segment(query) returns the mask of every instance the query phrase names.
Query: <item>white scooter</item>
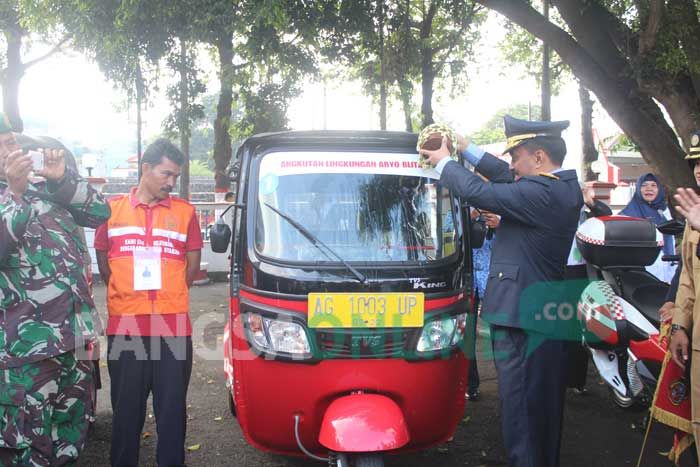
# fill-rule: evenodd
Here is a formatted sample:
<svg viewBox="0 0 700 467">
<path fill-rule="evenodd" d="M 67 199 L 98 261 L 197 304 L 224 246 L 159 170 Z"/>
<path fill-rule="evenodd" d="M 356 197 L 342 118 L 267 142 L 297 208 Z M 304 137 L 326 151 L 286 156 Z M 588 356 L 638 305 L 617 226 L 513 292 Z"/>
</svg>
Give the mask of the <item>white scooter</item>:
<svg viewBox="0 0 700 467">
<path fill-rule="evenodd" d="M 652 399 L 666 350 L 659 339 L 659 310 L 665 300 L 669 285 L 648 272 L 644 268 L 656 260 L 663 246 L 663 234 L 677 235 L 683 231 L 684 223 L 673 220 L 656 227 L 652 221 L 624 216 L 607 216 L 588 220 L 579 226 L 576 236 L 577 245 L 587 262 L 590 283 L 584 290 L 578 303 L 577 312 L 582 327 L 584 342 L 590 350 L 595 365 L 600 375 L 610 387 L 614 403 L 622 408 L 648 407 Z M 664 256 L 663 261 L 679 261 L 679 256 Z"/>
</svg>

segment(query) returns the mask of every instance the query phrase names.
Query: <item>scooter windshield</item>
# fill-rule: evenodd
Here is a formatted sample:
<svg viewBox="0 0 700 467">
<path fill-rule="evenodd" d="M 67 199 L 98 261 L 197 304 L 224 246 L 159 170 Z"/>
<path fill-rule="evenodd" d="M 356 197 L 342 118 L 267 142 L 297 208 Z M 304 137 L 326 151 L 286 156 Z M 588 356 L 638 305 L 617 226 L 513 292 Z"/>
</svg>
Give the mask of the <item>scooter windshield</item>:
<svg viewBox="0 0 700 467">
<path fill-rule="evenodd" d="M 436 261 L 455 254 L 459 237 L 456 206 L 448 190 L 440 185 L 435 171 L 419 168 L 416 154 L 366 153 L 281 152 L 266 154 L 260 162 L 255 227 L 255 248 L 260 255 L 278 260 L 307 263 L 334 262 L 324 251 L 316 246 L 290 223 L 265 206 L 269 205 L 283 212 L 314 235 L 346 261 L 357 262 L 415 262 Z"/>
</svg>

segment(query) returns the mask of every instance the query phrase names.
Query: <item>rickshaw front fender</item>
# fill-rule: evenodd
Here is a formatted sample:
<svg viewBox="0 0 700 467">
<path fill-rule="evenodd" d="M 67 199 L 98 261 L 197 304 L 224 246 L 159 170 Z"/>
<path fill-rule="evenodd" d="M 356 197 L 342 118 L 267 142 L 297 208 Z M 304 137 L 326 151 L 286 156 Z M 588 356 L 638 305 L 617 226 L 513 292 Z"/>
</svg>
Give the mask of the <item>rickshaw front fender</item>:
<svg viewBox="0 0 700 467">
<path fill-rule="evenodd" d="M 319 443 L 333 452 L 370 452 L 385 451 L 399 448 L 407 444 L 410 438 L 404 416 L 396 402 L 384 395 L 359 393 L 341 397 L 331 402 L 324 414 L 319 435 Z"/>
</svg>

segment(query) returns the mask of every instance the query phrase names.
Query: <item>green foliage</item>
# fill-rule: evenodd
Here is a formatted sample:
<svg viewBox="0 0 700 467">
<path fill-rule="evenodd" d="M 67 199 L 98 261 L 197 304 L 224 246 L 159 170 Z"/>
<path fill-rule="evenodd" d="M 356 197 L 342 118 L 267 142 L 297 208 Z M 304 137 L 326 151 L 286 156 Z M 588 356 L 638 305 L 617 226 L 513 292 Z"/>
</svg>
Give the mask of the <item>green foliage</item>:
<svg viewBox="0 0 700 467">
<path fill-rule="evenodd" d="M 242 115 L 232 123 L 230 133 L 234 139 L 242 139 L 256 133 L 286 130 L 288 126 L 287 111 L 291 99 L 300 95 L 303 77 L 317 75 L 316 51 L 317 31 L 321 10 L 301 0 L 267 0 L 263 2 L 254 2 L 240 12 L 240 28 L 234 36 L 235 61 L 241 63 L 233 75 L 234 95 Z"/>
<path fill-rule="evenodd" d="M 204 117 L 194 122 L 191 129 L 190 150 L 190 159 L 201 161 L 209 168 L 213 168 L 213 161 L 212 161 L 214 141 L 214 125 L 217 113 L 218 94 L 207 94 L 202 99 L 202 106 L 204 113 Z M 231 122 L 239 122 L 243 116 L 240 109 L 234 101 L 234 108 L 232 109 Z"/>
<path fill-rule="evenodd" d="M 506 140 L 503 124 L 503 116 L 510 115 L 516 118 L 525 119 L 537 118 L 541 112 L 540 105 L 535 105 L 528 109 L 528 105 L 519 104 L 500 110 L 493 115 L 482 128 L 470 136 L 474 143 L 483 145 L 502 142 Z"/>
<path fill-rule="evenodd" d="M 506 36 L 499 44 L 504 58 L 507 63 L 518 63 L 525 67 L 525 76 L 535 77 L 537 83 L 541 86 L 542 74 L 543 46 L 541 41 L 524 29 L 509 21 L 504 21 L 503 27 L 507 32 Z M 557 95 L 565 81 L 572 79 L 572 74 L 570 69 L 550 46 L 550 67 L 551 89 L 552 95 Z M 558 14 L 555 8 L 550 8 L 550 21 L 560 27 L 565 29 L 565 23 Z M 536 1 L 534 7 L 542 9 L 542 1 Z"/>
<path fill-rule="evenodd" d="M 192 123 L 204 118 L 204 108 L 202 104 L 196 102 L 199 96 L 206 91 L 206 84 L 199 78 L 201 71 L 196 64 L 193 47 L 186 47 L 186 53 L 183 61 L 179 51 L 171 51 L 167 57 L 168 68 L 176 72 L 178 81 L 168 86 L 167 95 L 173 110 L 163 123 L 166 134 L 172 137 L 176 134 L 186 132 L 190 137 Z M 186 110 L 182 110 L 182 78 L 186 83 Z M 179 73 L 184 67 L 184 79 Z"/>
<path fill-rule="evenodd" d="M 202 176 L 213 177 L 215 173 L 211 170 L 210 170 L 206 163 L 200 160 L 191 160 L 189 168 L 190 172 L 190 176 Z"/>
<path fill-rule="evenodd" d="M 689 71 L 696 73 L 700 72 L 700 63 L 690 60 L 683 44 L 684 38 L 691 37 L 693 41 L 697 41 L 697 29 L 692 29 L 687 23 L 679 20 L 685 13 L 683 9 L 679 8 L 672 2 L 668 2 L 661 26 L 656 36 L 653 49 L 648 51 L 643 57 L 630 57 L 637 60 L 635 73 L 642 79 L 647 80 L 657 78 L 661 70 L 666 75 L 673 77 L 681 76 Z M 640 35 L 645 26 L 645 22 L 649 12 L 642 8 L 638 14 L 634 16 L 634 20 L 628 24 L 632 33 Z M 697 14 L 698 9 L 696 5 L 695 9 Z"/>
<path fill-rule="evenodd" d="M 464 89 L 469 80 L 466 65 L 473 52 L 473 46 L 479 39 L 478 26 L 485 19 L 485 13 L 474 1 L 458 0 L 443 1 L 437 0 L 356 0 L 358 1 L 324 2 L 321 47 L 321 54 L 331 62 L 339 61 L 351 69 L 351 76 L 362 81 L 368 94 L 379 100 L 381 86 L 394 89 L 394 93 L 399 96 L 403 93 L 413 94 L 414 85 L 420 82 L 425 73 L 421 65 L 425 62 L 430 64 L 429 74 L 443 87 L 450 89 L 453 93 Z"/>
<path fill-rule="evenodd" d="M 190 141 L 190 162 L 199 161 L 207 168 L 212 169 L 214 164 L 212 159 L 214 142 L 214 124 L 217 112 L 218 94 L 207 94 L 201 98 L 204 117 L 192 123 Z M 234 107 L 232 111 L 231 121 L 235 123 L 240 121 L 244 117 L 241 110 L 234 102 Z M 146 145 L 158 138 L 165 137 L 174 140 L 174 134 L 165 131 L 161 134 L 155 135 L 146 142 Z M 236 146 L 235 142 L 232 146 Z"/>
<path fill-rule="evenodd" d="M 164 64 L 176 74 L 184 69 L 187 86 L 187 111 L 183 113 L 181 99 L 182 87 L 176 84 L 166 90 L 174 111 L 164 122 L 165 133 L 172 137 L 175 133 L 190 132 L 192 159 L 207 161 L 211 155 L 214 113 L 203 120 L 207 105 L 200 100 L 207 90 L 196 62 L 195 50 L 203 43 L 216 47 L 233 37 L 234 52 L 233 65 L 222 73 L 222 86 L 233 87 L 240 100 L 240 105 L 234 104 L 239 114 L 221 125 L 229 125 L 233 134 L 242 137 L 254 132 L 277 130 L 287 128 L 286 111 L 291 98 L 299 94 L 301 79 L 316 72 L 317 34 L 321 11 L 315 4 L 301 0 L 190 0 L 184 3 L 162 0 L 17 0 L 26 3 L 38 22 L 52 17 L 71 35 L 75 47 L 97 62 L 107 78 L 126 91 L 129 99 L 133 99 L 138 88 L 142 86 L 144 98 L 148 98 L 148 91 L 158 91 L 157 85 Z M 188 44 L 187 57 L 183 60 L 179 53 L 181 40 Z M 221 112 L 225 119 L 228 112 Z"/>
<path fill-rule="evenodd" d="M 639 146 L 632 141 L 628 136 L 623 134 L 619 137 L 615 143 L 610 149 L 613 152 L 619 151 L 638 152 L 640 151 Z"/>
<path fill-rule="evenodd" d="M 25 0 L 22 5 L 39 25 L 48 18 L 52 18 L 61 24 L 64 31 L 70 36 L 73 47 L 83 52 L 87 57 L 96 61 L 105 76 L 127 92 L 127 97 L 132 98 L 136 95 L 136 82 L 144 82 L 145 97 L 157 78 L 159 61 L 174 44 L 168 21 L 173 15 L 173 9 L 164 5 L 169 2 L 132 0 L 121 2 L 98 0 Z"/>
<path fill-rule="evenodd" d="M 243 117 L 232 125 L 231 134 L 234 139 L 243 139 L 254 134 L 268 132 L 283 131 L 288 129 L 287 109 L 291 98 L 299 94 L 300 88 L 294 84 L 284 83 L 268 83 L 253 89 L 242 87 L 238 93 L 239 102 L 245 110 Z"/>
<path fill-rule="evenodd" d="M 0 30 L 5 32 L 9 29 L 20 26 L 24 34 L 30 35 L 32 40 L 39 40 L 48 44 L 57 43 L 61 40 L 64 35 L 60 22 L 49 12 L 36 10 L 33 6 L 33 2 L 28 0 L 0 0 Z M 28 43 L 25 52 L 32 46 Z"/>
<path fill-rule="evenodd" d="M 443 83 L 443 87 L 450 89 L 452 94 L 465 90 L 468 83 L 469 75 L 467 65 L 474 53 L 474 47 L 480 39 L 480 26 L 486 18 L 486 12 L 474 1 L 463 0 L 461 1 L 454 0 L 442 2 L 434 2 L 437 6 L 437 12 L 432 23 L 431 36 L 421 39 L 421 45 L 430 47 L 433 54 L 436 77 Z M 428 17 L 421 13 L 420 17 L 423 23 L 427 22 Z M 413 33 L 418 35 L 418 30 Z"/>
</svg>

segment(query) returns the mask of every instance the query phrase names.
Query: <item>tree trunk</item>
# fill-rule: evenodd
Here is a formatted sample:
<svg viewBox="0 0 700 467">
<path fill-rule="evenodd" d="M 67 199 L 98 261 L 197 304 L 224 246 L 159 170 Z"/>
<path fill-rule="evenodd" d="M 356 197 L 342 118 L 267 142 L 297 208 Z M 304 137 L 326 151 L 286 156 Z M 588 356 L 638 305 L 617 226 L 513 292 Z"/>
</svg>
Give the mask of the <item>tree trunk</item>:
<svg viewBox="0 0 700 467">
<path fill-rule="evenodd" d="M 544 20 L 540 14 L 525 3 L 508 0 L 476 0 L 486 6 L 498 11 L 540 39 L 548 41 L 585 87 L 595 93 L 603 106 L 620 127 L 640 148 L 643 157 L 653 171 L 660 175 L 665 184 L 672 190 L 679 186 L 692 185 L 692 177 L 683 160 L 684 153 L 673 130 L 666 121 L 660 109 L 653 99 L 641 91 L 629 72 L 628 64 L 616 53 L 609 34 L 600 34 L 608 18 L 600 15 L 583 16 L 590 13 L 581 8 L 581 3 L 573 0 L 554 0 L 555 5 L 575 36 L 576 40 L 560 28 Z M 586 8 L 595 8 L 592 3 Z"/>
<path fill-rule="evenodd" d="M 548 42 L 543 41 L 542 69 L 541 84 L 541 121 L 551 121 L 551 87 L 550 52 L 550 48 Z M 545 20 L 549 21 L 549 0 L 543 0 L 543 15 Z"/>
<path fill-rule="evenodd" d="M 386 84 L 383 80 L 380 85 L 380 107 L 379 111 L 380 125 L 381 130 L 387 130 L 387 88 Z"/>
<path fill-rule="evenodd" d="M 407 132 L 413 132 L 412 109 L 411 100 L 412 98 L 411 85 L 410 81 L 406 80 L 399 81 L 399 87 L 401 98 L 405 122 L 405 128 Z"/>
<path fill-rule="evenodd" d="M 428 10 L 425 14 L 421 25 L 420 36 L 422 45 L 420 49 L 421 57 L 421 76 L 422 98 L 421 112 L 422 114 L 422 126 L 424 127 L 434 123 L 432 105 L 433 89 L 435 77 L 434 60 L 434 51 L 430 45 L 430 39 L 432 35 L 432 29 L 434 17 L 437 12 L 437 1 L 431 1 Z"/>
<path fill-rule="evenodd" d="M 683 160 L 685 152 L 678 142 L 678 138 L 653 97 L 662 102 L 669 94 L 673 95 L 675 91 L 664 86 L 659 94 L 653 96 L 639 86 L 639 82 L 634 77 L 633 66 L 610 40 L 611 34 L 601 34 L 601 28 L 605 31 L 617 26 L 614 17 L 600 5 L 591 3 L 582 8 L 581 2 L 576 0 L 554 0 L 559 12 L 570 27 L 576 40 L 595 62 L 588 65 L 579 62 L 580 48 L 567 53 L 576 65 L 574 73 L 579 76 L 584 86 L 596 93 L 601 103 L 620 127 L 639 147 L 643 157 L 653 172 L 659 175 L 667 186 L 674 191 L 676 187 L 692 183 L 692 176 Z M 673 122 L 688 118 L 671 115 L 671 108 L 666 108 Z M 590 71 L 589 66 L 595 67 Z"/>
<path fill-rule="evenodd" d="M 29 67 L 44 60 L 58 51 L 69 38 L 65 37 L 59 42 L 47 53 L 25 63 L 22 61 L 21 52 L 23 39 L 29 35 L 28 31 L 22 27 L 15 0 L 15 2 L 9 2 L 10 7 L 4 7 L 3 12 L 7 14 L 2 20 L 1 29 L 4 35 L 7 48 L 6 53 L 6 67 L 0 70 L 0 87 L 2 87 L 3 110 L 15 132 L 22 133 L 24 130 L 23 121 L 20 114 L 19 105 L 19 89 L 21 80 Z"/>
<path fill-rule="evenodd" d="M 138 180 L 140 181 L 142 173 L 141 161 L 142 153 L 142 112 L 143 90 L 144 86 L 140 63 L 137 63 L 136 76 L 136 80 L 135 84 L 136 92 L 137 118 L 137 166 Z"/>
<path fill-rule="evenodd" d="M 592 181 L 597 180 L 597 176 L 591 168 L 591 164 L 598 160 L 598 154 L 593 137 L 593 102 L 587 89 L 579 83 L 579 94 L 581 109 L 582 152 L 581 171 L 581 175 L 584 181 Z"/>
<path fill-rule="evenodd" d="M 188 97 L 187 48 L 186 42 L 182 37 L 180 40 L 180 107 L 179 126 L 181 145 L 181 150 L 184 154 L 185 160 L 181 170 L 179 196 L 186 200 L 190 200 L 189 151 L 189 112 Z"/>
<path fill-rule="evenodd" d="M 671 17 L 670 21 L 679 32 L 682 48 L 688 59 L 690 78 L 696 95 L 700 93 L 700 45 L 697 39 L 700 34 L 700 24 L 696 4 L 691 0 L 669 0 L 668 5 L 668 9 Z"/>
<path fill-rule="evenodd" d="M 653 97 L 658 100 L 666 110 L 671 120 L 676 131 L 684 143 L 685 147 L 689 147 L 689 140 L 693 132 L 700 128 L 700 116 L 696 94 L 692 91 L 692 87 L 690 78 L 684 78 L 678 85 L 671 89 L 657 89 L 652 92 Z"/>
<path fill-rule="evenodd" d="M 421 76 L 422 96 L 422 103 L 421 107 L 422 119 L 422 126 L 425 127 L 433 123 L 434 123 L 432 105 L 433 87 L 434 83 L 433 56 L 432 50 L 424 49 L 422 56 Z"/>
<path fill-rule="evenodd" d="M 15 132 L 22 133 L 24 129 L 19 108 L 19 88 L 20 82 L 25 72 L 25 68 L 21 60 L 21 48 L 23 35 L 23 30 L 19 26 L 6 29 L 4 33 L 7 45 L 7 53 L 6 57 L 7 61 L 6 68 L 2 71 L 0 85 L 2 85 L 3 107 L 3 111 L 9 120 L 11 125 Z"/>
<path fill-rule="evenodd" d="M 232 35 L 224 33 L 217 43 L 220 65 L 220 92 L 214 129 L 214 152 L 216 191 L 230 191 L 230 182 L 227 171 L 232 157 L 231 138 L 229 132 L 233 99 L 232 89 L 233 85 L 233 56 L 234 58 Z"/>
<path fill-rule="evenodd" d="M 414 128 L 412 116 L 412 111 L 413 85 L 412 81 L 408 76 L 409 70 L 409 66 L 404 66 L 400 77 L 398 83 L 404 117 L 405 128 L 407 132 L 414 132 Z M 404 57 L 409 57 L 413 52 L 410 45 L 412 41 L 408 38 L 412 38 L 410 10 L 411 12 L 411 0 L 405 0 L 404 7 L 402 14 L 404 20 L 402 28 L 402 33 L 404 36 L 402 40 L 403 44 L 402 51 Z"/>
<path fill-rule="evenodd" d="M 379 108 L 380 130 L 386 130 L 387 126 L 387 87 L 385 69 L 384 30 L 384 0 L 377 0 L 378 20 L 379 55 L 380 75 L 380 91 Z"/>
</svg>

